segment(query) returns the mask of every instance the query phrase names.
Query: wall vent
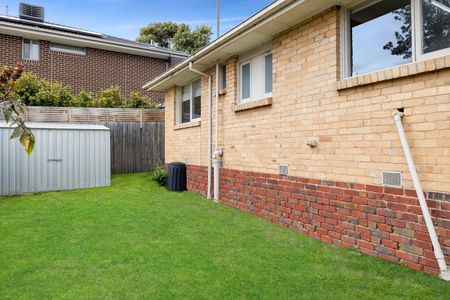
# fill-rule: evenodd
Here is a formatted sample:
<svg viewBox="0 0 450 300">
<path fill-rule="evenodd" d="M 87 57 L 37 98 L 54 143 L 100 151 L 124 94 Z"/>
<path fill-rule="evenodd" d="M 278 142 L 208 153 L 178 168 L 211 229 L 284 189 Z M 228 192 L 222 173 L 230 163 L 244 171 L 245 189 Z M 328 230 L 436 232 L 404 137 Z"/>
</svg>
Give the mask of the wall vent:
<svg viewBox="0 0 450 300">
<path fill-rule="evenodd" d="M 45 7 L 41 6 L 32 5 L 24 3 L 20 2 L 22 3 L 19 3 L 19 18 L 29 20 L 41 22 L 44 22 L 44 8 Z"/>
<path fill-rule="evenodd" d="M 287 176 L 288 174 L 288 166 L 286 165 L 280 165 L 279 168 L 279 173 L 280 175 L 284 175 Z"/>
<path fill-rule="evenodd" d="M 401 172 L 393 171 L 383 171 L 382 174 L 382 184 L 386 186 L 401 187 L 403 186 L 402 179 L 402 174 Z"/>
</svg>

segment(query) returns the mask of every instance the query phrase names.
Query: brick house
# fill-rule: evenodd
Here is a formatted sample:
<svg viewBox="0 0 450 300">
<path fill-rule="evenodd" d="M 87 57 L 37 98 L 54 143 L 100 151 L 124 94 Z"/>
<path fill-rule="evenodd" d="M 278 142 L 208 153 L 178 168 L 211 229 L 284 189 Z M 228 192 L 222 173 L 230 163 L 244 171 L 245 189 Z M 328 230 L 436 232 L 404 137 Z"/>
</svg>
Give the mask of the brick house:
<svg viewBox="0 0 450 300">
<path fill-rule="evenodd" d="M 279 0 L 271 4 L 171 70 L 144 85 L 147 90 L 165 92 L 166 110 L 166 162 L 183 161 L 188 167 L 188 190 L 213 197 L 221 203 L 246 211 L 320 240 L 353 249 L 433 274 L 440 272 L 430 237 L 413 183 L 393 116 L 394 111 L 399 116 L 404 112 L 402 120 L 420 181 L 424 190 L 438 240 L 446 260 L 450 263 L 450 34 L 450 1 L 409 0 L 403 1 L 388 1 Z M 406 39 L 396 41 L 396 32 Z M 439 259 L 442 269 L 445 264 L 442 255 Z"/>
<path fill-rule="evenodd" d="M 166 71 L 170 67 L 187 57 L 184 53 L 152 45 L 114 37 L 99 33 L 51 23 L 44 21 L 42 12 L 42 17 L 23 15 L 19 17 L 0 16 L 0 66 L 11 65 L 21 62 L 25 65 L 25 70 L 34 72 L 41 78 L 71 86 L 74 91 L 85 90 L 97 95 L 101 89 L 116 85 L 120 86 L 123 96 L 127 97 L 132 92 L 142 92 L 141 85 L 150 78 L 154 78 Z M 147 95 L 157 102 L 163 102 L 164 95 L 160 93 L 147 92 Z"/>
</svg>

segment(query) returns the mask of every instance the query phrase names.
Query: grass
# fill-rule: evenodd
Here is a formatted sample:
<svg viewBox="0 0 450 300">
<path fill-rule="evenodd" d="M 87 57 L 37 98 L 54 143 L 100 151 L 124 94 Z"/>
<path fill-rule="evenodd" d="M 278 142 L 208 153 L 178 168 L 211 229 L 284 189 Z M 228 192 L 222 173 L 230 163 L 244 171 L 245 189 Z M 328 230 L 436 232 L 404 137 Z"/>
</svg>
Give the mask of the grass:
<svg viewBox="0 0 450 300">
<path fill-rule="evenodd" d="M 166 298 L 285 299 L 291 298 L 312 299 L 447 299 L 450 294 L 450 284 L 432 276 L 386 261 L 360 254 L 354 251 L 320 242 L 248 214 L 214 203 L 192 193 L 170 193 L 150 182 L 148 174 L 113 176 L 112 187 L 49 193 L 27 196 L 0 198 L 0 299 L 33 299 Z"/>
</svg>

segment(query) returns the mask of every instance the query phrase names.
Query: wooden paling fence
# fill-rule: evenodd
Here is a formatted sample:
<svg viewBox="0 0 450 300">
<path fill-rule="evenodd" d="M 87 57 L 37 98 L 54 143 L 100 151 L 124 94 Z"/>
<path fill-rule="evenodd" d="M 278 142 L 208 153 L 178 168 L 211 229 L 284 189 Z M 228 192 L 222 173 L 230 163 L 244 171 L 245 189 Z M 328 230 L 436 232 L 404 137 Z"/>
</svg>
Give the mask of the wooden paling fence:
<svg viewBox="0 0 450 300">
<path fill-rule="evenodd" d="M 99 124 L 104 125 L 111 129 L 111 171 L 113 174 L 124 173 L 143 172 L 152 170 L 161 163 L 164 163 L 164 110 L 158 109 L 104 108 L 40 107 L 29 107 L 25 119 L 29 122 L 48 122 L 67 123 L 90 124 Z"/>
</svg>

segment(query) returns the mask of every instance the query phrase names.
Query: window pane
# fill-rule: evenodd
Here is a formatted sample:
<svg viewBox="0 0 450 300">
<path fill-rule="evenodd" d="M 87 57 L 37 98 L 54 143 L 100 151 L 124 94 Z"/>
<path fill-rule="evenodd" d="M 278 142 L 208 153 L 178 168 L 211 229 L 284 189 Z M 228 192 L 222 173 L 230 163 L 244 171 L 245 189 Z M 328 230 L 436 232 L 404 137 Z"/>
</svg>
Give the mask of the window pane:
<svg viewBox="0 0 450 300">
<path fill-rule="evenodd" d="M 26 60 L 29 60 L 30 58 L 30 41 L 28 40 L 24 40 L 23 43 L 23 56 L 22 58 Z"/>
<path fill-rule="evenodd" d="M 182 101 L 186 101 L 191 99 L 191 97 L 190 84 L 188 85 L 186 85 L 182 87 Z"/>
<path fill-rule="evenodd" d="M 265 93 L 271 93 L 272 91 L 272 54 L 270 54 L 265 56 Z"/>
<path fill-rule="evenodd" d="M 224 89 L 226 88 L 226 66 L 221 66 L 221 86 L 222 84 L 221 88 Z"/>
<path fill-rule="evenodd" d="M 79 47 L 68 45 L 61 44 L 51 43 L 50 47 L 50 51 L 54 51 L 66 53 L 81 55 L 85 55 L 86 53 L 86 48 Z"/>
<path fill-rule="evenodd" d="M 30 59 L 33 60 L 39 60 L 39 42 L 37 41 L 33 41 L 31 45 Z"/>
<path fill-rule="evenodd" d="M 192 118 L 194 119 L 202 117 L 201 116 L 201 83 L 199 79 L 192 84 L 193 88 L 194 95 L 193 102 L 193 114 Z"/>
<path fill-rule="evenodd" d="M 351 31 L 352 75 L 357 75 L 398 65 L 411 62 L 412 53 L 411 32 L 411 11 L 410 0 L 382 0 L 368 7 L 360 9 L 356 9 L 351 12 Z"/>
<path fill-rule="evenodd" d="M 183 123 L 190 122 L 190 103 L 192 102 L 188 101 L 183 101 L 182 104 L 182 109 L 181 122 Z"/>
<path fill-rule="evenodd" d="M 448 48 L 450 47 L 450 0 L 422 0 L 423 33 L 423 53 L 427 53 Z"/>
<path fill-rule="evenodd" d="M 246 63 L 248 64 L 242 65 L 241 70 L 242 81 L 241 94 L 242 99 L 245 99 L 250 98 L 250 63 Z"/>
</svg>

